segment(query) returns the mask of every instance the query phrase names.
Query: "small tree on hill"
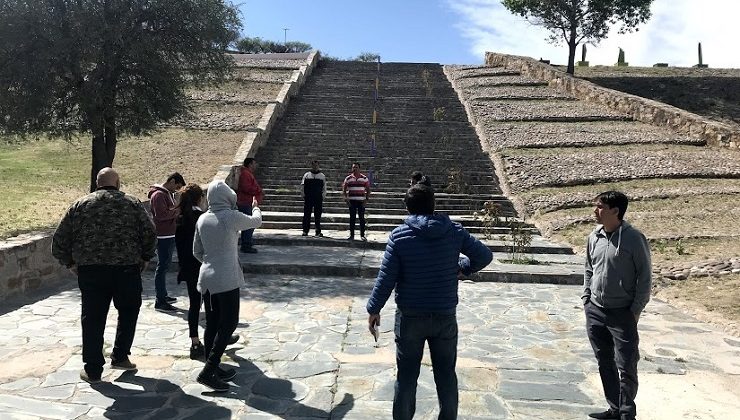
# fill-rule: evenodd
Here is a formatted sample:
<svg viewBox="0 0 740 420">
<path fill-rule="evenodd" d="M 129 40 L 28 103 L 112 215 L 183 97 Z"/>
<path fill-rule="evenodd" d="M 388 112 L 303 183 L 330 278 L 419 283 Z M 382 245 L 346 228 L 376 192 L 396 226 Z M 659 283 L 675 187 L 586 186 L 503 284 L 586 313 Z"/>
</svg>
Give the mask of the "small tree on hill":
<svg viewBox="0 0 740 420">
<path fill-rule="evenodd" d="M 236 49 L 241 52 L 246 53 L 295 53 L 306 52 L 312 50 L 312 46 L 307 43 L 296 41 L 285 42 L 284 44 L 273 41 L 263 39 L 259 37 L 246 37 L 239 40 L 236 44 Z"/>
<path fill-rule="evenodd" d="M 374 62 L 379 60 L 381 56 L 377 53 L 369 52 L 363 52 L 357 56 L 354 60 L 355 61 L 368 62 Z"/>
<path fill-rule="evenodd" d="M 637 26 L 647 21 L 651 17 L 650 6 L 653 0 L 564 0 L 560 1 L 520 0 L 503 0 L 502 4 L 513 13 L 522 16 L 534 25 L 541 26 L 552 32 L 548 40 L 554 44 L 564 40 L 569 48 L 567 72 L 573 75 L 576 50 L 579 43 L 584 42 L 596 44 L 607 36 L 611 25 L 620 24 L 619 33 L 638 31 Z"/>
<path fill-rule="evenodd" d="M 157 124 L 187 112 L 187 99 L 183 90 L 190 84 L 198 85 L 223 79 L 232 70 L 233 60 L 224 53 L 237 38 L 241 24 L 235 6 L 218 0 L 0 0 L 0 133 L 70 136 L 87 132 L 92 135 L 91 191 L 95 188 L 95 177 L 100 168 L 113 165 L 119 133 L 141 134 L 154 129 Z"/>
</svg>

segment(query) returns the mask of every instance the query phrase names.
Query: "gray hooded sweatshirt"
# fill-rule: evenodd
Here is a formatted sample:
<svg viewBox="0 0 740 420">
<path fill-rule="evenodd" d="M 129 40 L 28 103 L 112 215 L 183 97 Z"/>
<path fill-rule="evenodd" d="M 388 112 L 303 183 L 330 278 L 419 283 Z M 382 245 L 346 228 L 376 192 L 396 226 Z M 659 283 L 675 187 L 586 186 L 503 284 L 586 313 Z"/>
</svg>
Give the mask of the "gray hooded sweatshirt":
<svg viewBox="0 0 740 420">
<path fill-rule="evenodd" d="M 650 299 L 651 285 L 651 257 L 648 243 L 644 235 L 624 220 L 620 227 L 608 237 L 602 225 L 598 225 L 588 238 L 586 252 L 583 299 L 584 303 L 589 300 L 597 306 L 609 309 L 629 307 L 632 313 L 640 314 Z"/>
<path fill-rule="evenodd" d="M 220 293 L 239 288 L 244 284 L 243 270 L 239 261 L 238 248 L 238 236 L 240 231 L 259 227 L 262 222 L 261 210 L 254 208 L 252 216 L 244 214 L 237 210 L 236 199 L 236 193 L 226 184 L 222 180 L 210 184 L 207 191 L 207 198 L 209 205 L 208 211 L 199 218 L 196 227 L 193 245 L 193 254 L 195 258 L 202 262 L 199 273 L 197 290 L 202 293 L 208 292 L 212 294 Z"/>
</svg>

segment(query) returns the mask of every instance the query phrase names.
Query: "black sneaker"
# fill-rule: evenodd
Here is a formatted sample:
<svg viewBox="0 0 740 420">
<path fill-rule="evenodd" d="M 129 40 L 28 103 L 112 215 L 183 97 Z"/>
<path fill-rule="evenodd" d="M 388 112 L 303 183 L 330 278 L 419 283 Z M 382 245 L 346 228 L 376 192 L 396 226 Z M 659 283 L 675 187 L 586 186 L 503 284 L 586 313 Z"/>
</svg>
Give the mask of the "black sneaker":
<svg viewBox="0 0 740 420">
<path fill-rule="evenodd" d="M 88 374 L 86 370 L 83 368 L 80 372 L 80 379 L 88 383 L 93 384 L 101 382 L 101 375 L 92 375 Z"/>
<path fill-rule="evenodd" d="M 236 370 L 231 368 L 223 369 L 220 366 L 216 368 L 217 370 L 217 374 L 220 379 L 225 382 L 230 381 L 236 376 Z"/>
<path fill-rule="evenodd" d="M 167 295 L 164 299 L 165 302 L 171 304 L 177 301 L 177 298 L 172 297 L 168 296 Z"/>
<path fill-rule="evenodd" d="M 156 302 L 155 305 L 155 310 L 162 312 L 175 312 L 179 309 L 169 303 L 165 302 Z"/>
<path fill-rule="evenodd" d="M 207 364 L 197 377 L 197 382 L 211 389 L 216 392 L 226 392 L 229 390 L 230 386 L 219 377 L 217 367 Z"/>
<path fill-rule="evenodd" d="M 365 236 L 361 236 L 361 241 L 366 242 L 367 242 L 367 238 Z"/>
<path fill-rule="evenodd" d="M 317 237 L 324 237 L 324 235 L 320 232 L 319 232 L 314 235 Z"/>
<path fill-rule="evenodd" d="M 228 345 L 232 345 L 239 341 L 240 337 L 239 335 L 232 335 L 227 343 Z"/>
<path fill-rule="evenodd" d="M 199 342 L 200 343 L 194 344 L 190 347 L 190 359 L 195 360 L 201 360 L 205 355 L 204 348 L 203 344 Z"/>
<path fill-rule="evenodd" d="M 304 236 L 308 236 L 308 232 L 304 232 L 303 231 L 302 236 L 306 237 Z"/>
<path fill-rule="evenodd" d="M 123 370 L 135 370 L 137 369 L 136 364 L 132 363 L 129 359 L 128 356 L 127 358 L 120 360 L 112 360 L 111 363 L 111 368 Z"/>
<path fill-rule="evenodd" d="M 354 240 L 354 236 L 352 235 L 350 235 L 347 239 L 347 240 L 352 241 Z"/>
<path fill-rule="evenodd" d="M 620 415 L 618 411 L 610 409 L 603 412 L 601 412 L 591 413 L 587 415 L 591 418 L 605 420 L 603 419 L 609 420 L 614 419 L 618 420 L 620 419 Z"/>
</svg>

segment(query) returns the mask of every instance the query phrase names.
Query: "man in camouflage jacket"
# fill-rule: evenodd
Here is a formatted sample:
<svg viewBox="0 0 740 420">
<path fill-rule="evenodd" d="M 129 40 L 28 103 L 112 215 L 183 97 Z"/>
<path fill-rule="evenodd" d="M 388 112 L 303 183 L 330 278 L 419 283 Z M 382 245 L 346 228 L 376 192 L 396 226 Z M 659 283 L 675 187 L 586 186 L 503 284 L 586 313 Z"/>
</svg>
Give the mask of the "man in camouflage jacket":
<svg viewBox="0 0 740 420">
<path fill-rule="evenodd" d="M 80 373 L 82 379 L 89 382 L 99 382 L 105 362 L 103 354 L 103 336 L 108 311 L 112 300 L 119 314 L 115 341 L 111 356 L 111 367 L 122 369 L 136 369 L 128 357 L 133 341 L 141 300 L 142 287 L 141 272 L 149 260 L 155 255 L 156 237 L 153 225 L 140 201 L 119 191 L 120 183 L 118 174 L 112 168 L 104 168 L 97 175 L 97 190 L 75 202 L 64 215 L 53 237 L 52 255 L 77 275 L 82 298 L 82 350 L 85 367 Z"/>
</svg>

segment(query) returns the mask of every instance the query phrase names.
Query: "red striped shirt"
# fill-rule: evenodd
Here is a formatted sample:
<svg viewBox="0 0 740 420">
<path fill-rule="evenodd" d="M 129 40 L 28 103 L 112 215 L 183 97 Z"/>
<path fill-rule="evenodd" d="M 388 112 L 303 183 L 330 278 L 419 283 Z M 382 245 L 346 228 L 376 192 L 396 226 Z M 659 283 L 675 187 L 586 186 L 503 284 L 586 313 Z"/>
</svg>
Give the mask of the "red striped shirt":
<svg viewBox="0 0 740 420">
<path fill-rule="evenodd" d="M 363 173 L 356 177 L 352 174 L 349 174 L 345 179 L 343 183 L 343 188 L 347 190 L 349 200 L 355 200 L 364 201 L 366 198 L 366 194 L 369 190 L 369 180 Z"/>
</svg>

